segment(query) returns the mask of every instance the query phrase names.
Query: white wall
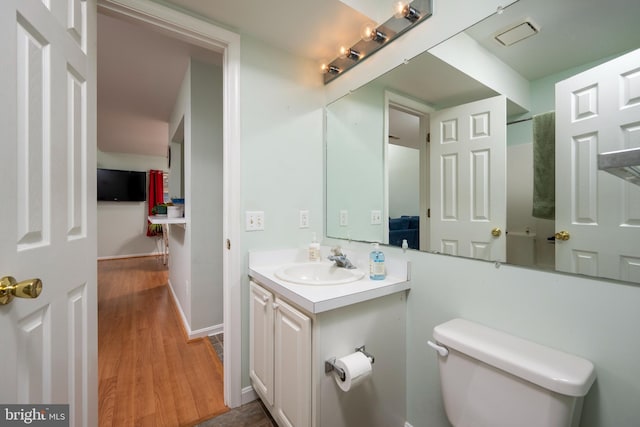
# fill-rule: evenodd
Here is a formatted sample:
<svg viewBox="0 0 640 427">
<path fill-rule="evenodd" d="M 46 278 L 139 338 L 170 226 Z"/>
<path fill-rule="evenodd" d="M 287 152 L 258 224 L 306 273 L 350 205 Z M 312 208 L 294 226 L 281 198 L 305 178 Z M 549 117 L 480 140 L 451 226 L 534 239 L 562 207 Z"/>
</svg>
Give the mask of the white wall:
<svg viewBox="0 0 640 427">
<path fill-rule="evenodd" d="M 191 227 L 188 223 L 185 228 L 174 226 L 169 226 L 169 245 L 170 249 L 169 266 L 169 284 L 175 296 L 188 330 L 192 318 L 191 302 Z M 169 136 L 173 137 L 180 125 L 183 130 L 183 142 L 182 161 L 183 171 L 189 171 L 191 158 L 191 146 L 189 142 L 191 138 L 191 104 L 190 100 L 191 82 L 191 63 L 189 63 L 169 121 Z M 185 173 L 185 179 L 182 184 L 185 191 L 185 221 L 190 222 L 191 213 L 190 200 L 186 200 L 187 192 L 190 188 L 189 175 Z"/>
<path fill-rule="evenodd" d="M 420 183 L 419 179 L 420 169 L 419 161 L 420 159 L 419 150 L 394 144 L 388 144 L 389 193 L 389 217 L 395 218 L 404 215 L 419 215 L 419 207 Z"/>
<path fill-rule="evenodd" d="M 146 237 L 148 209 L 146 202 L 106 202 L 102 201 L 97 203 L 98 247 L 98 258 L 124 257 L 162 253 L 162 248 L 157 237 Z M 98 168 L 142 171 L 147 171 L 147 190 L 148 188 L 148 169 L 154 169 L 164 170 L 167 166 L 167 160 L 163 157 L 135 155 L 131 154 L 102 152 L 97 150 L 97 162 Z"/>
<path fill-rule="evenodd" d="M 222 257 L 223 243 L 222 220 L 223 195 L 222 178 L 223 174 L 222 123 L 222 71 L 221 67 L 191 60 L 191 156 L 190 169 L 185 169 L 186 179 L 190 181 L 190 193 L 188 202 L 191 208 L 189 227 L 191 234 L 191 270 L 192 284 L 191 306 L 192 312 L 191 329 L 196 330 L 223 324 L 223 269 Z"/>
<path fill-rule="evenodd" d="M 221 67 L 191 60 L 170 120 L 169 133 L 174 135 L 178 126 L 183 126 L 184 136 L 183 148 L 184 188 L 186 227 L 170 226 L 170 283 L 184 317 L 189 334 L 197 335 L 221 329 L 223 314 L 222 250 L 223 246 L 222 225 L 222 72 Z"/>
<path fill-rule="evenodd" d="M 247 251 L 276 248 L 306 247 L 310 241 L 312 232 L 316 232 L 319 237 L 323 235 L 323 89 L 317 63 L 292 56 L 249 36 L 242 36 L 241 68 L 242 176 L 241 208 L 242 216 L 246 210 L 262 210 L 265 214 L 265 231 L 244 232 L 242 236 L 242 251 L 245 255 L 241 271 L 248 271 Z M 244 275 L 242 283 L 242 316 L 243 320 L 242 371 L 242 387 L 249 386 L 248 315 L 249 296 L 248 276 Z M 301 230 L 298 226 L 300 209 L 308 209 L 310 216 L 310 228 Z"/>
<path fill-rule="evenodd" d="M 383 134 L 384 112 L 384 91 L 382 87 L 372 85 L 361 88 L 327 107 L 326 111 L 327 133 L 326 140 L 339 143 L 326 145 L 326 161 L 333 166 L 326 174 L 327 192 L 333 195 L 326 205 L 328 234 L 335 237 L 384 242 L 384 225 L 370 225 L 371 210 L 385 211 L 383 195 L 380 190 L 384 185 L 384 142 Z M 348 211 L 348 226 L 340 225 L 340 211 Z"/>
</svg>

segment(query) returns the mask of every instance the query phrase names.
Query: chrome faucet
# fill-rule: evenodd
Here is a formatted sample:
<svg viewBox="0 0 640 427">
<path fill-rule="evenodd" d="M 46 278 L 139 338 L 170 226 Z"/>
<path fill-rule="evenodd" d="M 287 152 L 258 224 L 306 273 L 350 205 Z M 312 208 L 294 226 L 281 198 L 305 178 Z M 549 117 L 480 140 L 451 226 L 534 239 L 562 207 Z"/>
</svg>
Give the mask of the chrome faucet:
<svg viewBox="0 0 640 427">
<path fill-rule="evenodd" d="M 329 260 L 334 261 L 337 267 L 349 269 L 354 269 L 356 268 L 342 251 L 341 246 L 337 246 L 331 249 L 332 255 L 328 257 Z"/>
</svg>

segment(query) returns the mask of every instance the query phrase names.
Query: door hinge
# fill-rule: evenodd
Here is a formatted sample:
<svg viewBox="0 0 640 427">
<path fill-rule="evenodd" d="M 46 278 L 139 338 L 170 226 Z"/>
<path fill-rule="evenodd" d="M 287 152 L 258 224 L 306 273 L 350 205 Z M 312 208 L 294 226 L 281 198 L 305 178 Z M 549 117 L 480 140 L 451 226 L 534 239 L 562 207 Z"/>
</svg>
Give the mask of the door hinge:
<svg viewBox="0 0 640 427">
<path fill-rule="evenodd" d="M 231 244 L 230 239 L 226 239 L 226 246 L 227 250 L 230 250 L 231 248 Z"/>
<path fill-rule="evenodd" d="M 428 208 L 427 211 L 427 218 L 430 218 L 430 208 Z"/>
<path fill-rule="evenodd" d="M 427 132 L 426 142 L 429 143 L 430 143 L 430 135 L 432 134 L 428 133 Z"/>
</svg>

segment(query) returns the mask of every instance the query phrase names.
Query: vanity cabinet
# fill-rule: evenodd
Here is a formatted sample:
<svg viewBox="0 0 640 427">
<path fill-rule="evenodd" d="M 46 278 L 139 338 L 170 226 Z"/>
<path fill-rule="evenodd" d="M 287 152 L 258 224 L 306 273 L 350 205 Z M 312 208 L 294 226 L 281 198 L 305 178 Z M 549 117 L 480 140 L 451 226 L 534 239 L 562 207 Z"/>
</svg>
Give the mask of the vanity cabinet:
<svg viewBox="0 0 640 427">
<path fill-rule="evenodd" d="M 250 253 L 249 265 L 250 291 L 249 318 L 250 322 L 249 367 L 251 384 L 280 427 L 401 427 L 405 426 L 406 396 L 406 305 L 409 288 L 407 261 L 390 258 L 386 261 L 387 277 L 383 280 L 371 280 L 367 277 L 341 285 L 301 285 L 279 279 L 277 272 L 285 266 L 308 259 L 306 250 L 293 249 Z M 370 375 L 345 393 L 333 371 L 326 372 L 325 362 L 350 355 L 363 345 L 375 359 Z M 358 253 L 351 251 L 351 260 L 357 265 L 368 265 L 369 252 Z"/>
<path fill-rule="evenodd" d="M 303 313 L 255 282 L 250 281 L 250 376 L 254 388 L 266 404 L 281 427 L 302 427 L 311 426 L 311 319 Z"/>
</svg>

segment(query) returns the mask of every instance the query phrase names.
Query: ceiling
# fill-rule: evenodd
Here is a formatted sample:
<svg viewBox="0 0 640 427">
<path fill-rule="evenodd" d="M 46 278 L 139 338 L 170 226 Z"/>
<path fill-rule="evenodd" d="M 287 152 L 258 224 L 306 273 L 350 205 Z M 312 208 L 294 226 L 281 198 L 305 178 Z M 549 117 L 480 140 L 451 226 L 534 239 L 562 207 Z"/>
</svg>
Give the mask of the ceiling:
<svg viewBox="0 0 640 427">
<path fill-rule="evenodd" d="M 635 22 L 640 14 L 640 0 L 612 0 L 605 2 L 598 0 L 520 0 L 504 10 L 502 14 L 495 14 L 467 29 L 465 33 L 473 38 L 486 50 L 530 81 L 565 70 L 640 47 L 640 33 Z M 394 91 L 410 95 L 439 109 L 496 95 L 496 92 L 426 52 L 379 78 L 376 83 Z M 526 19 L 532 20 L 540 30 L 538 34 L 507 47 L 494 40 L 494 35 Z M 512 104 L 510 114 L 523 112 L 520 107 Z"/>
<path fill-rule="evenodd" d="M 167 122 L 187 66 L 188 57 L 193 55 L 210 62 L 220 62 L 220 56 L 117 19 L 99 14 L 98 24 L 98 149 L 105 151 L 165 156 L 168 130 Z M 629 49 L 640 46 L 640 33 L 637 29 L 637 18 L 640 14 L 640 0 L 520 0 L 502 13 L 475 25 L 466 32 L 493 54 L 512 66 L 526 78 L 531 80 L 605 56 L 614 47 L 625 46 Z M 268 1 L 242 0 L 203 1 L 199 0 L 155 0 L 202 16 L 224 27 L 318 63 L 335 58 L 340 44 L 350 45 L 358 41 L 360 28 L 370 19 L 338 0 L 272 0 Z M 424 61 L 423 67 L 407 67 L 399 72 L 401 83 L 406 91 L 435 104 L 473 90 L 480 96 L 491 91 L 446 64 L 435 62 L 428 54 L 412 59 L 410 65 Z M 493 40 L 493 34 L 524 18 L 531 18 L 540 28 L 540 33 L 509 48 L 502 47 Z M 411 69 L 428 67 L 430 77 L 445 76 L 452 84 L 444 85 L 436 78 L 424 79 L 424 70 L 415 73 Z M 583 36 L 585 28 L 589 30 L 588 36 Z"/>
<path fill-rule="evenodd" d="M 221 55 L 142 28 L 125 21 L 99 14 L 98 18 L 97 127 L 97 144 L 100 151 L 146 155 L 165 156 L 167 152 L 168 121 L 191 56 L 207 62 L 221 64 Z"/>
<path fill-rule="evenodd" d="M 187 44 L 164 35 L 100 13 L 98 19 L 98 147 L 101 151 L 147 155 L 164 156 L 167 150 L 168 120 L 187 66 L 189 56 L 196 56 L 207 61 L 221 63 L 220 55 Z M 200 15 L 230 30 L 250 36 L 299 56 L 317 60 L 319 68 L 322 62 L 335 58 L 341 44 L 355 42 L 359 37 L 360 28 L 369 19 L 338 0 L 272 0 L 268 1 L 240 0 L 213 1 L 191 0 L 174 0 L 159 2 Z"/>
</svg>

